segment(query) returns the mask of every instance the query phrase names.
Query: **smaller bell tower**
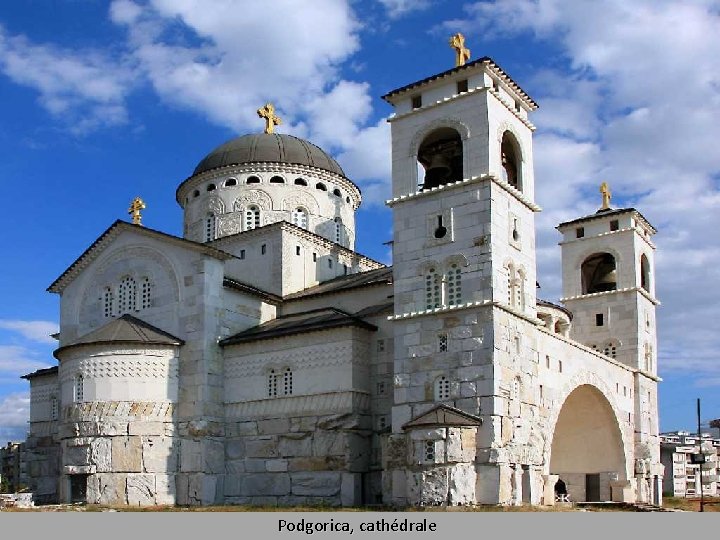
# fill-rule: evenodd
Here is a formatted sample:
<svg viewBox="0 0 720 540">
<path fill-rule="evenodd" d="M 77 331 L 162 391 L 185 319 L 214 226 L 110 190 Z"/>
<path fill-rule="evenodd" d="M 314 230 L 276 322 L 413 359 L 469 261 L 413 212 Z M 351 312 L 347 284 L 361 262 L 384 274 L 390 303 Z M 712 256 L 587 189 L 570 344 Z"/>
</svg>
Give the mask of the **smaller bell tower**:
<svg viewBox="0 0 720 540">
<path fill-rule="evenodd" d="M 596 213 L 561 224 L 556 228 L 562 233 L 563 304 L 574 314 L 571 338 L 627 365 L 653 375 L 657 374 L 656 357 L 656 307 L 659 303 L 655 296 L 654 269 L 655 246 L 651 239 L 657 230 L 634 208 L 613 209 L 610 205 L 610 189 L 604 182 L 600 188 L 603 203 Z"/>
</svg>

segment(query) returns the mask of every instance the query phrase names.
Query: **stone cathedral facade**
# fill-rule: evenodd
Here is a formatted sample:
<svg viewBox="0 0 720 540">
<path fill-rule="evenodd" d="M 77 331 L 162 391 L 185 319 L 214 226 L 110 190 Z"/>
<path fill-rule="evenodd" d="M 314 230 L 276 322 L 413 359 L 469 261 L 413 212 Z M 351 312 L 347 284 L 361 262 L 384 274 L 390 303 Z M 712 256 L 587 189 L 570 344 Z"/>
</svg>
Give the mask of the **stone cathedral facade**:
<svg viewBox="0 0 720 540">
<path fill-rule="evenodd" d="M 37 500 L 139 505 L 171 504 L 362 505 L 554 504 L 558 499 L 660 502 L 663 471 L 658 437 L 653 226 L 634 208 L 610 208 L 607 188 L 599 212 L 557 226 L 562 255 L 563 307 L 536 296 L 535 199 L 531 113 L 538 105 L 490 58 L 481 58 L 390 92 L 383 98 L 392 105 L 392 163 L 393 267 L 355 252 L 355 215 L 362 193 L 332 157 L 310 142 L 273 132 L 272 110 L 266 132 L 238 137 L 212 151 L 177 188 L 176 200 L 185 213 L 183 238 L 124 221 L 114 222 L 47 290 L 61 296 L 58 366 L 26 375 L 32 389 L 28 468 Z"/>
</svg>

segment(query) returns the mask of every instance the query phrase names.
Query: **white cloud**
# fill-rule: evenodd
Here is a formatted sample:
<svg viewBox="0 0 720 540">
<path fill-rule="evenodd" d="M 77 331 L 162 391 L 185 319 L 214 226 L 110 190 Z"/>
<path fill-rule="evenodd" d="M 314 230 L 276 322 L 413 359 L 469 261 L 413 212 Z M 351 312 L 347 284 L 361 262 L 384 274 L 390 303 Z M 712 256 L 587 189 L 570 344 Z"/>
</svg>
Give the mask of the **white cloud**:
<svg viewBox="0 0 720 540">
<path fill-rule="evenodd" d="M 432 3 L 430 0 L 378 0 L 388 12 L 388 16 L 392 19 L 398 18 L 415 11 L 421 11 L 429 8 Z"/>
<path fill-rule="evenodd" d="M 32 372 L 36 370 L 54 365 L 54 362 L 50 360 L 45 361 L 41 359 L 41 355 L 25 347 L 14 345 L 0 345 L 0 377 L 14 379 L 19 382 L 18 378 L 22 375 Z"/>
<path fill-rule="evenodd" d="M 537 39 L 551 41 L 568 61 L 568 70 L 539 71 L 530 82 L 541 108 L 532 118 L 539 128 L 535 138 L 536 197 L 546 211 L 538 217 L 538 258 L 543 295 L 560 295 L 558 279 L 545 279 L 544 274 L 559 271 L 558 237 L 552 228 L 559 221 L 593 212 L 599 204 L 598 183 L 608 180 L 615 195 L 614 203 L 635 206 L 659 228 L 656 267 L 658 294 L 663 304 L 658 311 L 661 370 L 684 370 L 692 366 L 708 385 L 717 380 L 716 353 L 720 346 L 715 323 L 720 317 L 720 289 L 716 288 L 720 271 L 720 193 L 718 189 L 720 155 L 715 148 L 720 137 L 720 32 L 720 7 L 717 1 L 624 0 L 498 0 L 468 4 L 466 19 L 445 22 L 445 26 L 489 39 L 529 32 Z"/>
<path fill-rule="evenodd" d="M 0 399 L 0 429 L 26 426 L 29 419 L 30 403 L 30 397 L 29 392 L 19 392 L 6 395 Z"/>
<path fill-rule="evenodd" d="M 59 331 L 57 323 L 49 321 L 34 321 L 16 320 L 0 319 L 0 329 L 5 329 L 15 331 L 19 333 L 26 338 L 40 343 L 49 344 L 58 344 L 55 339 L 49 336 Z"/>
<path fill-rule="evenodd" d="M 77 133 L 84 133 L 98 127 L 122 124 L 128 121 L 125 99 L 132 87 L 134 76 L 128 66 L 113 60 L 101 52 L 92 50 L 78 51 L 65 49 L 49 44 L 35 44 L 23 35 L 10 36 L 0 25 L 0 70 L 15 83 L 35 89 L 39 94 L 39 102 L 49 113 L 71 125 L 71 130 Z"/>
</svg>

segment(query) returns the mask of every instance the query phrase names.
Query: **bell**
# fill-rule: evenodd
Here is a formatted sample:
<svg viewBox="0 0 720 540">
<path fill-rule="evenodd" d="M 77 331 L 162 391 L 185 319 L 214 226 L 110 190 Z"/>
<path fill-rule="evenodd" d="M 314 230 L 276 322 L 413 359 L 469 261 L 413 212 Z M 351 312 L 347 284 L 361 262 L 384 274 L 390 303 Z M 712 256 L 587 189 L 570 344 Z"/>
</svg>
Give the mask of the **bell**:
<svg viewBox="0 0 720 540">
<path fill-rule="evenodd" d="M 444 154 L 438 153 L 432 156 L 430 163 L 426 169 L 423 185 L 423 189 L 427 189 L 438 186 L 444 183 L 450 175 L 451 169 L 449 159 Z"/>
</svg>

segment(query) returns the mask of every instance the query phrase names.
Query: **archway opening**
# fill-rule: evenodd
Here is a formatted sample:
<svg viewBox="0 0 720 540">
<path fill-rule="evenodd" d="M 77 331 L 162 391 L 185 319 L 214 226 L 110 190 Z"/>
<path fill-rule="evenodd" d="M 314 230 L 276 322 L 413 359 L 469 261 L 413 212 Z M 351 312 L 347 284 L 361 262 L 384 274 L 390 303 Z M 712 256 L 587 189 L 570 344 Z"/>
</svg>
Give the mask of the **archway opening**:
<svg viewBox="0 0 720 540">
<path fill-rule="evenodd" d="M 588 294 L 602 292 L 617 290 L 617 281 L 616 262 L 614 256 L 609 253 L 597 253 L 587 258 L 582 264 L 581 268 L 582 288 L 583 294 Z"/>
<path fill-rule="evenodd" d="M 462 141 L 460 135 L 455 129 L 444 127 L 433 131 L 425 137 L 418 150 L 418 161 L 424 168 L 424 177 L 419 187 L 424 190 L 446 184 L 463 180 L 463 154 Z"/>
<path fill-rule="evenodd" d="M 551 475 L 557 475 L 566 486 L 570 501 L 612 501 L 611 482 L 626 479 L 625 455 L 622 437 L 616 416 L 608 400 L 595 386 L 583 385 L 575 389 L 563 403 L 555 428 L 552 441 L 549 471 Z"/>
<path fill-rule="evenodd" d="M 511 133 L 506 131 L 503 136 L 501 143 L 501 171 L 503 180 L 518 190 L 522 191 L 522 177 L 521 160 L 517 142 Z"/>
<path fill-rule="evenodd" d="M 649 261 L 646 255 L 642 254 L 640 259 L 641 273 L 641 287 L 650 294 L 651 291 L 651 285 L 650 268 Z"/>
</svg>

